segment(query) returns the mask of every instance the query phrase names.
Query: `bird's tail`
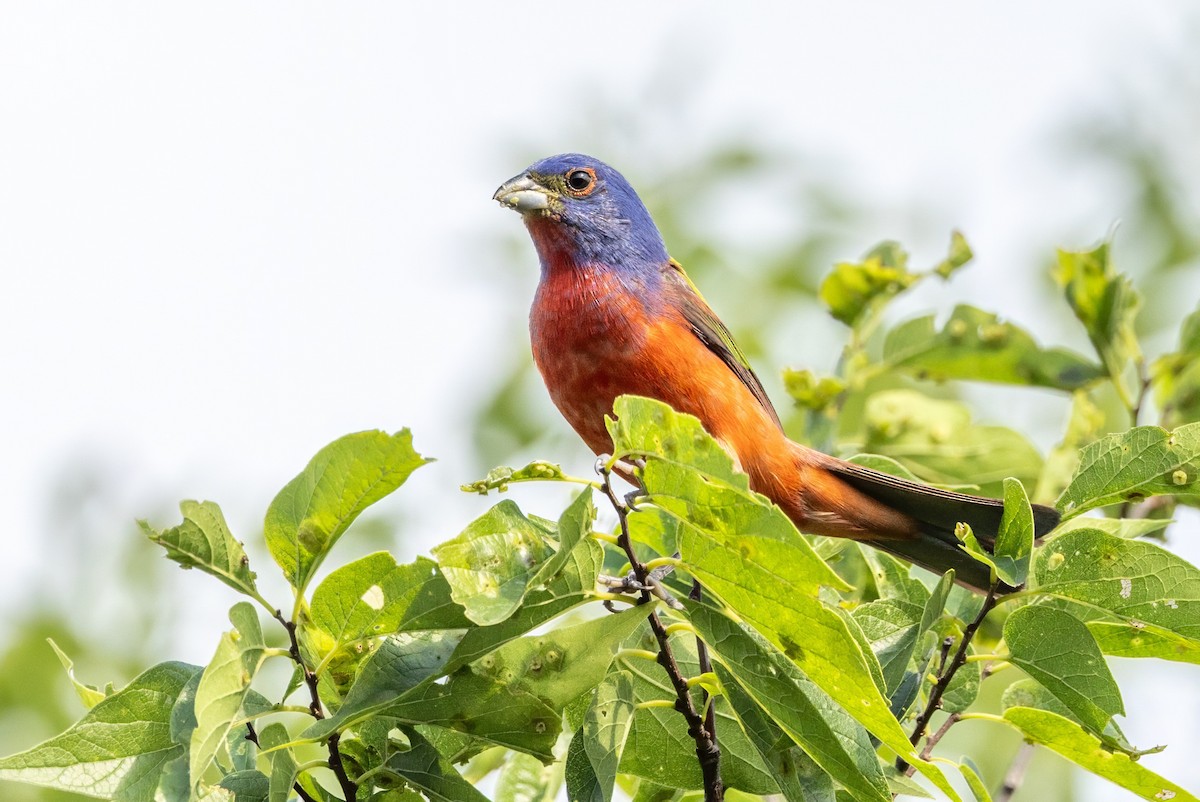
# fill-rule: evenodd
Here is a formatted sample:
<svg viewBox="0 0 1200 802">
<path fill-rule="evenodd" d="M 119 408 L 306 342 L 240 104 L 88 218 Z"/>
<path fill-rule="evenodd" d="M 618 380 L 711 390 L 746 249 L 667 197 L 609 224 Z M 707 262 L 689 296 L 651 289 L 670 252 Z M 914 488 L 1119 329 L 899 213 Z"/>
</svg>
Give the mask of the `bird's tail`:
<svg viewBox="0 0 1200 802">
<path fill-rule="evenodd" d="M 1003 504 L 1000 500 L 942 490 L 906 480 L 840 460 L 829 458 L 822 466 L 859 493 L 912 519 L 918 532 L 917 537 L 870 540 L 869 544 L 939 574 L 954 568 L 957 582 L 982 591 L 990 587 L 990 569 L 967 553 L 955 535 L 956 525 L 960 522 L 968 523 L 980 544 L 990 550 L 994 545 L 1003 513 Z M 1041 538 L 1057 525 L 1060 515 L 1051 507 L 1033 504 L 1035 538 Z"/>
</svg>

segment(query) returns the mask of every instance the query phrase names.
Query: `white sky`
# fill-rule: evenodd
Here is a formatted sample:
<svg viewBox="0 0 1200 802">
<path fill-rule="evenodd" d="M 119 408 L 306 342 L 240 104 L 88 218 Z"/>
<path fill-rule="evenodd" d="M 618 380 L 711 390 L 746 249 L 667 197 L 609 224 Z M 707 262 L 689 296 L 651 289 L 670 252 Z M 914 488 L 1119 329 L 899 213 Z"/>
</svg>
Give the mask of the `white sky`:
<svg viewBox="0 0 1200 802">
<path fill-rule="evenodd" d="M 9 567 L 0 605 L 8 604 L 53 573 L 50 482 L 79 463 L 100 463 L 110 472 L 100 525 L 120 529 L 167 498 L 218 499 L 242 538 L 255 532 L 270 496 L 324 443 L 351 430 L 411 426 L 419 449 L 439 457 L 390 503 L 425 533 L 423 542 L 397 545 L 404 557 L 452 534 L 492 502 L 448 493 L 475 471 L 461 423 L 477 375 L 488 376 L 521 341 L 496 341 L 515 311 L 495 308 L 473 278 L 490 267 L 480 244 L 520 224 L 490 201 L 496 185 L 526 165 L 511 158 L 516 143 L 532 158 L 578 147 L 563 136 L 589 93 L 636 98 L 670 56 L 695 69 L 697 108 L 683 127 L 644 108 L 653 137 L 693 154 L 730 132 L 747 131 L 846 164 L 860 191 L 896 202 L 915 196 L 938 210 L 937 230 L 961 227 L 984 259 L 959 288 L 984 299 L 1012 295 L 1011 264 L 1028 263 L 1031 232 L 1052 242 L 1103 235 L 1126 199 L 1110 199 L 1045 156 L 1045 142 L 1073 108 L 1105 107 L 1120 86 L 1135 86 L 1157 55 L 1183 47 L 1182 3 L 792 3 L 760 6 L 665 2 L 607 4 L 604 15 L 583 4 L 422 4 L 200 3 L 7 3 L 0 28 L 0 455 L 0 504 L 6 513 L 5 556 Z M 1166 673 L 1184 688 L 1135 680 L 1127 706 L 1188 712 L 1171 750 L 1147 763 L 1192 790 L 1200 787 L 1197 673 Z M 200 597 L 200 628 L 216 637 L 229 597 Z M 179 657 L 203 663 L 214 639 L 202 638 Z M 1108 785 L 1089 783 L 1087 799 L 1127 799 Z M 190 575 L 179 581 L 191 593 L 207 584 Z"/>
</svg>

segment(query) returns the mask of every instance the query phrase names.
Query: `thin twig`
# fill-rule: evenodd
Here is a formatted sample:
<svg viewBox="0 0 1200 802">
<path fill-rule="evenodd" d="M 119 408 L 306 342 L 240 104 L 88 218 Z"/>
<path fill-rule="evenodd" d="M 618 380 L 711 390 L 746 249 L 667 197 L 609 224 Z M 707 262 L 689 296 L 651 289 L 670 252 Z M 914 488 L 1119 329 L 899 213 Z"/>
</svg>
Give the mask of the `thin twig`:
<svg viewBox="0 0 1200 802">
<path fill-rule="evenodd" d="M 296 634 L 297 627 L 294 621 L 287 620 L 280 611 L 276 610 L 274 616 L 284 627 L 288 634 L 290 643 L 289 654 L 300 670 L 310 695 L 309 713 L 317 720 L 325 719 L 324 712 L 319 695 L 317 674 L 303 661 Z M 357 796 L 357 785 L 349 778 L 342 761 L 339 748 L 340 734 L 335 732 L 328 738 L 329 765 L 339 782 L 346 802 L 354 802 Z"/>
<path fill-rule="evenodd" d="M 318 802 L 297 782 L 293 782 L 293 789 L 303 802 Z M 252 722 L 246 722 L 247 734 L 244 739 L 251 741 L 257 747 L 261 748 L 256 731 Z"/>
<path fill-rule="evenodd" d="M 1036 748 L 1032 743 L 1024 742 L 1011 763 L 1004 779 L 1001 789 L 994 798 L 994 802 L 1008 802 L 1022 783 Z"/>
<path fill-rule="evenodd" d="M 1120 377 L 1114 375 L 1113 380 L 1122 399 L 1127 401 L 1132 428 L 1138 426 L 1143 406 L 1148 394 L 1152 381 L 1148 373 L 1144 358 L 1138 357 L 1135 364 L 1138 376 L 1139 388 L 1135 399 L 1128 400 L 1122 388 Z M 1122 503 L 1118 514 L 1119 518 L 1131 517 L 1136 503 L 1131 500 L 1127 500 Z"/>
<path fill-rule="evenodd" d="M 965 664 L 970 643 L 989 612 L 994 608 L 997 598 L 996 594 L 999 586 L 998 581 L 990 587 L 979 612 L 975 618 L 966 628 L 951 662 L 940 671 L 930 691 L 926 706 L 918 718 L 909 741 L 915 746 L 924 735 L 932 716 L 940 708 L 943 697 L 957 671 Z M 902 759 L 897 759 L 896 766 L 899 771 L 911 774 L 913 769 Z M 949 650 L 949 644 L 945 641 L 942 646 L 943 664 L 945 655 Z"/>
<path fill-rule="evenodd" d="M 920 753 L 920 757 L 925 760 L 929 759 L 936 744 L 942 739 L 952 726 L 960 720 L 960 713 L 952 713 L 947 718 L 939 728 L 939 729 L 929 736 L 924 747 Z"/>
<path fill-rule="evenodd" d="M 1139 389 L 1133 404 L 1130 409 L 1131 426 L 1135 427 L 1139 425 L 1139 421 L 1144 403 L 1150 389 L 1152 381 L 1149 375 L 1144 358 L 1139 357 L 1136 361 L 1136 367 L 1139 385 Z"/>
<path fill-rule="evenodd" d="M 656 612 L 651 612 L 648 618 L 650 626 L 659 646 L 657 661 L 665 670 L 676 693 L 675 709 L 683 715 L 688 725 L 688 733 L 695 742 L 697 756 L 702 772 L 706 802 L 724 802 L 724 788 L 719 769 L 720 752 L 715 733 L 697 710 L 690 694 L 689 686 L 674 657 L 666 629 Z M 618 515 L 620 531 L 617 543 L 623 550 L 638 581 L 648 588 L 647 580 L 649 572 L 634 552 L 628 529 L 628 507 L 614 492 L 611 483 L 612 471 L 601 465 L 598 469 L 603 479 L 602 490 Z M 640 593 L 639 603 L 651 602 L 650 590 L 644 588 Z M 705 651 L 703 660 L 708 661 Z"/>
<path fill-rule="evenodd" d="M 705 726 L 713 742 L 717 744 L 717 737 L 715 717 L 715 705 L 710 703 L 708 689 L 703 690 L 703 699 L 706 710 L 705 717 Z M 695 639 L 700 672 L 704 675 L 712 673 L 712 664 L 705 644 L 698 634 Z M 698 580 L 694 580 L 689 596 L 691 600 L 699 602 L 702 598 L 703 590 L 702 586 Z"/>
</svg>

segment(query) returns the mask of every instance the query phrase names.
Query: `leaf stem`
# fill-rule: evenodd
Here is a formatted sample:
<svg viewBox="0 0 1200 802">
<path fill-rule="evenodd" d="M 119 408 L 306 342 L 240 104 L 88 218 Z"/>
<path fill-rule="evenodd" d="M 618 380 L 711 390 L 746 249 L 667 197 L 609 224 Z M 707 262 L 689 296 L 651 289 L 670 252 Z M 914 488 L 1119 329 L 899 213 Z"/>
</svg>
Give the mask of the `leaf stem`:
<svg viewBox="0 0 1200 802">
<path fill-rule="evenodd" d="M 617 654 L 617 659 L 627 660 L 636 658 L 653 661 L 657 661 L 658 656 L 657 652 L 640 649 L 620 649 Z"/>
<path fill-rule="evenodd" d="M 919 756 L 925 760 L 929 760 L 933 749 L 936 745 L 955 723 L 959 721 L 961 717 L 961 713 L 952 713 L 946 719 L 939 728 L 939 729 L 927 738 L 926 743 Z"/>
<path fill-rule="evenodd" d="M 674 709 L 676 703 L 668 699 L 653 699 L 634 704 L 635 709 L 641 710 L 642 709 L 667 708 Z"/>
<path fill-rule="evenodd" d="M 987 721 L 1001 724 L 1012 727 L 1012 724 L 1001 716 L 989 713 L 979 712 L 967 712 L 959 714 L 959 721 L 974 720 Z"/>
<path fill-rule="evenodd" d="M 666 672 L 676 693 L 675 709 L 683 715 L 688 725 L 688 733 L 696 744 L 695 749 L 703 777 L 705 802 L 724 802 L 724 788 L 719 768 L 720 751 L 715 734 L 715 720 L 710 709 L 705 715 L 698 712 L 690 694 L 689 686 L 674 657 L 670 644 L 670 636 L 655 610 L 648 617 L 649 624 L 659 646 L 656 660 Z M 638 581 L 647 586 L 649 571 L 636 555 L 629 535 L 628 520 L 628 507 L 613 490 L 611 480 L 613 467 L 618 460 L 615 456 L 597 466 L 602 478 L 602 490 L 617 514 L 619 523 L 618 544 L 623 550 Z M 700 643 L 701 672 L 707 673 L 712 671 L 704 646 Z M 651 602 L 653 598 L 649 590 L 641 590 L 639 603 Z M 693 597 L 698 598 L 700 586 L 694 585 L 692 591 Z"/>
</svg>

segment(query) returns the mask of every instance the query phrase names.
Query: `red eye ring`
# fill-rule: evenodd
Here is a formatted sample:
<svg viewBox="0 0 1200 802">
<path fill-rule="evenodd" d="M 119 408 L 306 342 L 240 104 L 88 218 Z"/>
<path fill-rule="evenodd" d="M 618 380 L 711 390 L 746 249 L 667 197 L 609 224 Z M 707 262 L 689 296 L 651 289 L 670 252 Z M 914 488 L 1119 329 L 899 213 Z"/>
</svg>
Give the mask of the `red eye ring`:
<svg viewBox="0 0 1200 802">
<path fill-rule="evenodd" d="M 581 167 L 568 170 L 564 177 L 566 188 L 574 197 L 584 197 L 590 194 L 596 187 L 596 177 L 595 170 L 589 167 Z"/>
</svg>

